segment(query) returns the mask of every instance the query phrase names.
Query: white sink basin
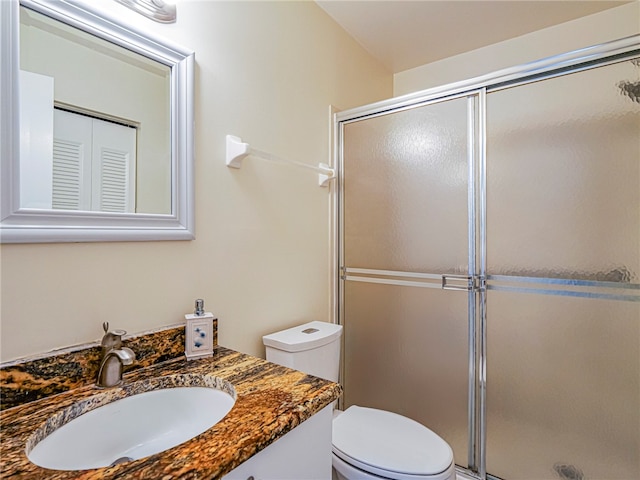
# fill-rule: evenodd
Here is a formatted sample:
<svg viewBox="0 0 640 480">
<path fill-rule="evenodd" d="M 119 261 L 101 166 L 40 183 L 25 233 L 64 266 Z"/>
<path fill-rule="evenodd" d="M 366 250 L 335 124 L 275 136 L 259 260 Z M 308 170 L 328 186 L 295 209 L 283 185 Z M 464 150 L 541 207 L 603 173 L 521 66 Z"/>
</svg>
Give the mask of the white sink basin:
<svg viewBox="0 0 640 480">
<path fill-rule="evenodd" d="M 143 458 L 176 446 L 204 432 L 220 421 L 231 409 L 235 402 L 235 392 L 230 384 L 214 377 L 207 377 L 218 381 L 218 385 L 229 391 L 209 386 L 192 386 L 155 389 L 116 400 L 84 413 L 58 428 L 37 443 L 31 450 L 27 446 L 27 455 L 30 461 L 42 467 L 57 470 L 80 470 L 110 466 L 116 463 Z M 93 405 L 102 403 L 109 393 L 107 392 L 84 400 L 60 413 L 61 418 L 72 416 L 74 410 L 86 411 Z"/>
</svg>

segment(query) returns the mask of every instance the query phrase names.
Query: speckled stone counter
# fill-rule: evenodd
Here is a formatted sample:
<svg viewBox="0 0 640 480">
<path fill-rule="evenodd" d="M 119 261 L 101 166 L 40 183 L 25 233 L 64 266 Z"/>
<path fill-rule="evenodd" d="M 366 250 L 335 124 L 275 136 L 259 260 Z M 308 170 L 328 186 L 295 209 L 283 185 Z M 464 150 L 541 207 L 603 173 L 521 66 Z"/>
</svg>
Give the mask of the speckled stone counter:
<svg viewBox="0 0 640 480">
<path fill-rule="evenodd" d="M 124 386 L 107 390 L 85 385 L 0 411 L 1 433 L 1 457 L 0 478 L 49 479 L 53 480 L 72 479 L 218 479 L 338 398 L 341 392 L 339 385 L 218 346 L 214 357 L 191 361 L 180 357 L 151 365 L 126 373 Z M 41 468 L 31 463 L 26 456 L 26 445 L 35 443 L 36 438 L 45 434 L 64 420 L 52 418 L 58 412 L 65 411 L 72 416 L 79 414 L 72 405 L 84 405 L 79 410 L 89 410 L 95 403 L 87 398 L 99 395 L 103 403 L 106 395 L 115 399 L 141 392 L 160 381 L 175 385 L 188 384 L 202 375 L 223 387 L 228 381 L 235 389 L 237 399 L 231 411 L 218 423 L 204 433 L 169 450 L 141 459 L 111 467 L 79 471 L 58 471 Z"/>
</svg>

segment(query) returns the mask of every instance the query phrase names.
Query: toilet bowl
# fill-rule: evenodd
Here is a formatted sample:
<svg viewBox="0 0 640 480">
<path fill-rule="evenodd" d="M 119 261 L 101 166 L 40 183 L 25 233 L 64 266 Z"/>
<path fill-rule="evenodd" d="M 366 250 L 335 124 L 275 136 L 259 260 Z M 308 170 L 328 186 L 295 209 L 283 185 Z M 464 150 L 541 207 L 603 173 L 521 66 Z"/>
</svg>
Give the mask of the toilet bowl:
<svg viewBox="0 0 640 480">
<path fill-rule="evenodd" d="M 398 480 L 447 480 L 455 478 L 455 469 L 452 450 L 446 442 L 425 426 L 408 418 L 391 412 L 354 405 L 334 417 L 332 446 L 333 456 L 333 465 L 339 480 L 391 479 Z"/>
<path fill-rule="evenodd" d="M 335 411 L 332 425 L 333 479 L 339 480 L 455 480 L 455 466 L 452 449 L 442 438 L 422 424 L 398 414 L 382 410 L 353 405 L 343 412 Z M 268 361 L 336 382 L 338 381 L 340 357 L 340 341 L 342 326 L 325 322 L 315 321 L 262 337 Z"/>
</svg>

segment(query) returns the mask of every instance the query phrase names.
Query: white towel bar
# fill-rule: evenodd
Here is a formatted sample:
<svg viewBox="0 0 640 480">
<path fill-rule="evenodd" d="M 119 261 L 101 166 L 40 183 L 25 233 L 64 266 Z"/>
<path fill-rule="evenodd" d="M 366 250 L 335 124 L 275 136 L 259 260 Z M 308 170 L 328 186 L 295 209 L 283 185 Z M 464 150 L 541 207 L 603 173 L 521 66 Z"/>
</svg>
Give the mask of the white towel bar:
<svg viewBox="0 0 640 480">
<path fill-rule="evenodd" d="M 329 182 L 336 177 L 335 170 L 325 163 L 320 163 L 316 166 L 286 159 L 276 156 L 267 152 L 252 148 L 248 143 L 243 143 L 240 138 L 232 135 L 226 135 L 226 166 L 233 168 L 241 168 L 243 159 L 249 155 L 258 157 L 266 160 L 293 165 L 309 169 L 317 172 L 319 176 L 318 185 L 324 187 L 328 186 Z"/>
</svg>

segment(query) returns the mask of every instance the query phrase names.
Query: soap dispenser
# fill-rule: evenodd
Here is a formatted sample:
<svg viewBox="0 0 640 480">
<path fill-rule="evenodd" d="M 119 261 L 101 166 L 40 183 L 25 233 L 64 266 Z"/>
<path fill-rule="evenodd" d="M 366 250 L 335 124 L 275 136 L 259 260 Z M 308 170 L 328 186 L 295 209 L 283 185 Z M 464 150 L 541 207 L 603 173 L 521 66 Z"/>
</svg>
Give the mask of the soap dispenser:
<svg viewBox="0 0 640 480">
<path fill-rule="evenodd" d="M 194 313 L 185 315 L 186 324 L 185 337 L 185 354 L 188 360 L 212 356 L 217 343 L 217 320 L 211 312 L 204 312 L 204 299 L 197 299 L 195 302 L 195 308 Z"/>
</svg>

